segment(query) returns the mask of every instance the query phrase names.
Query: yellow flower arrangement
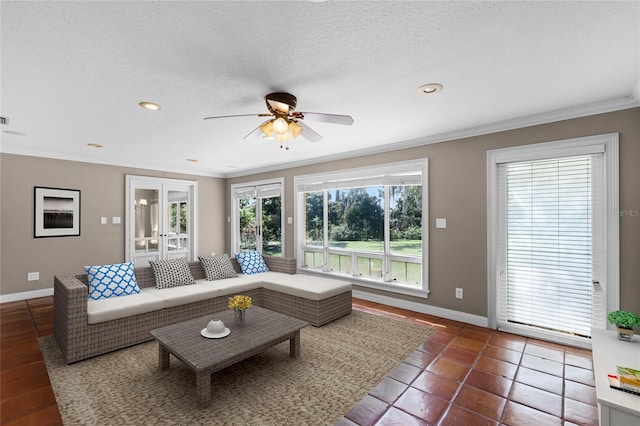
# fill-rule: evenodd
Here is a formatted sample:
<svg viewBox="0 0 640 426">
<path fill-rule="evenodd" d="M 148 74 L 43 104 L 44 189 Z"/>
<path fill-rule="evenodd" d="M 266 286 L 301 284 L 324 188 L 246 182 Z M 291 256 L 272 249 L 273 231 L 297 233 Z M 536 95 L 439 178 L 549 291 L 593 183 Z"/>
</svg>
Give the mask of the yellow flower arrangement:
<svg viewBox="0 0 640 426">
<path fill-rule="evenodd" d="M 232 309 L 246 310 L 252 306 L 252 302 L 251 297 L 242 295 L 236 295 L 229 298 L 229 302 L 228 307 Z"/>
</svg>

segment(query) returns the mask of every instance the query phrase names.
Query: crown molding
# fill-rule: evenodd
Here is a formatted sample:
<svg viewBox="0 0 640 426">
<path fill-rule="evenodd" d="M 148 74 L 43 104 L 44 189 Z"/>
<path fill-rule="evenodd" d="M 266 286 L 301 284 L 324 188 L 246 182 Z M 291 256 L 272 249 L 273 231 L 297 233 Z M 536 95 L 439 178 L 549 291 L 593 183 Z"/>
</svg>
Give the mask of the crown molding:
<svg viewBox="0 0 640 426">
<path fill-rule="evenodd" d="M 137 162 L 121 161 L 98 161 L 95 159 L 77 155 L 68 155 L 44 151 L 21 149 L 5 149 L 3 146 L 0 151 L 2 153 L 19 155 L 71 161 L 130 168 L 152 171 L 158 171 L 198 176 L 221 178 L 226 178 L 223 174 L 200 170 L 196 170 L 185 168 L 179 168 L 161 167 Z"/>
<path fill-rule="evenodd" d="M 217 173 L 208 171 L 185 168 L 157 167 L 153 165 L 127 161 L 102 161 L 78 155 L 66 155 L 51 152 L 23 149 L 7 149 L 0 145 L 0 152 L 4 153 L 107 165 L 140 169 L 219 178 L 234 178 L 310 165 L 399 150 L 471 137 L 534 126 L 544 124 L 632 108 L 640 106 L 640 81 L 630 96 L 562 109 L 537 114 L 439 134 L 411 140 L 321 157 L 282 164 L 231 173 Z"/>
<path fill-rule="evenodd" d="M 411 140 L 374 147 L 306 160 L 288 163 L 286 167 L 278 166 L 272 166 L 241 172 L 225 174 L 225 178 L 232 178 L 316 164 L 393 151 L 477 136 L 495 133 L 588 116 L 628 109 L 640 106 L 640 95 L 637 99 L 635 95 L 612 99 L 600 102 L 551 111 L 539 114 L 512 119 L 425 137 Z M 640 82 L 636 89 L 640 91 Z"/>
</svg>

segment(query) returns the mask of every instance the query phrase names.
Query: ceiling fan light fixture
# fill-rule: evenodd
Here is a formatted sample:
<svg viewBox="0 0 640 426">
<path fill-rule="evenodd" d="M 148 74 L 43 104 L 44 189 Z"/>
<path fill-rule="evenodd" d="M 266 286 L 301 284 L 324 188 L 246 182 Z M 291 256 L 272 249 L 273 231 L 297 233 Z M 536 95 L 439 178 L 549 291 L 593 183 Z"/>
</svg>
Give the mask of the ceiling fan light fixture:
<svg viewBox="0 0 640 426">
<path fill-rule="evenodd" d="M 288 128 L 290 134 L 292 138 L 295 138 L 299 136 L 303 129 L 304 128 L 294 121 L 290 121 Z"/>
<path fill-rule="evenodd" d="M 284 118 L 280 117 L 274 120 L 273 121 L 273 130 L 276 134 L 281 135 L 286 134 L 288 130 L 289 126 L 287 122 Z"/>
<path fill-rule="evenodd" d="M 283 133 L 285 134 L 276 134 L 276 140 L 279 142 L 288 142 L 290 138 L 288 132 Z"/>
<path fill-rule="evenodd" d="M 273 130 L 273 120 L 269 120 L 261 125 L 260 128 L 263 133 L 265 136 L 266 137 L 271 137 Z"/>
</svg>

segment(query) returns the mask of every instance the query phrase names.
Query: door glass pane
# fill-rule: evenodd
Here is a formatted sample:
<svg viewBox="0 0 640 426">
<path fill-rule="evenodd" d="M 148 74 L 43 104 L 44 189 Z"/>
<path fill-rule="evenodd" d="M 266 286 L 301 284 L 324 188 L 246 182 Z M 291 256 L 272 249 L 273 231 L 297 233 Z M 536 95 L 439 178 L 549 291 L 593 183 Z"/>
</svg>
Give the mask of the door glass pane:
<svg viewBox="0 0 640 426">
<path fill-rule="evenodd" d="M 281 197 L 262 198 L 261 200 L 262 210 L 261 208 L 262 218 L 261 232 L 262 236 L 262 253 L 266 255 L 275 256 L 282 256 L 281 233 Z"/>
<path fill-rule="evenodd" d="M 158 251 L 158 229 L 159 224 L 158 197 L 158 190 L 144 189 L 135 189 L 135 248 L 136 252 Z"/>
<path fill-rule="evenodd" d="M 507 298 L 508 322 L 589 337 L 591 328 L 592 212 L 591 164 L 590 157 L 573 158 L 509 164 L 506 170 L 507 198 L 506 211 Z"/>
<path fill-rule="evenodd" d="M 239 217 L 240 229 L 240 250 L 244 251 L 257 250 L 257 235 L 256 212 L 256 202 L 255 198 L 245 198 L 239 200 L 239 211 L 240 219 Z"/>
<path fill-rule="evenodd" d="M 188 225 L 187 221 L 188 217 L 188 192 L 184 191 L 168 191 L 167 213 L 168 213 L 169 228 L 167 238 L 167 250 L 187 250 L 189 246 L 188 241 L 188 233 L 187 231 Z"/>
</svg>

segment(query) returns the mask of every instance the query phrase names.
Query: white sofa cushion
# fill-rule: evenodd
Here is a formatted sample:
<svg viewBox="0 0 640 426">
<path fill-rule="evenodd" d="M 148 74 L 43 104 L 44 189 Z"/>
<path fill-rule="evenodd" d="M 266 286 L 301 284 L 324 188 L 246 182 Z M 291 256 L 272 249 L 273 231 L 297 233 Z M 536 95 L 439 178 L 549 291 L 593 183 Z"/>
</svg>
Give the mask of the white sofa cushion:
<svg viewBox="0 0 640 426">
<path fill-rule="evenodd" d="M 162 309 L 164 306 L 164 301 L 160 298 L 151 294 L 145 293 L 143 288 L 139 294 L 96 300 L 88 300 L 87 305 L 88 323 L 93 324 L 122 318 Z"/>
<path fill-rule="evenodd" d="M 153 287 L 143 288 L 140 292 L 157 297 L 164 301 L 164 307 L 167 308 L 186 304 L 200 301 L 219 296 L 218 289 L 203 284 L 209 282 L 205 279 L 199 279 L 201 280 L 196 280 L 194 285 L 186 285 L 182 286 L 159 289 Z"/>
<path fill-rule="evenodd" d="M 292 275 L 275 272 L 267 272 L 258 275 L 263 282 L 262 287 L 271 290 L 315 301 L 323 300 L 348 291 L 352 291 L 352 284 L 348 282 L 333 279 L 301 274 Z"/>
<path fill-rule="evenodd" d="M 245 291 L 256 289 L 262 286 L 261 276 L 264 274 L 250 275 L 238 274 L 237 278 L 230 278 L 212 281 L 206 281 L 201 284 L 211 288 L 217 289 L 219 296 L 233 295 L 241 293 Z"/>
</svg>

